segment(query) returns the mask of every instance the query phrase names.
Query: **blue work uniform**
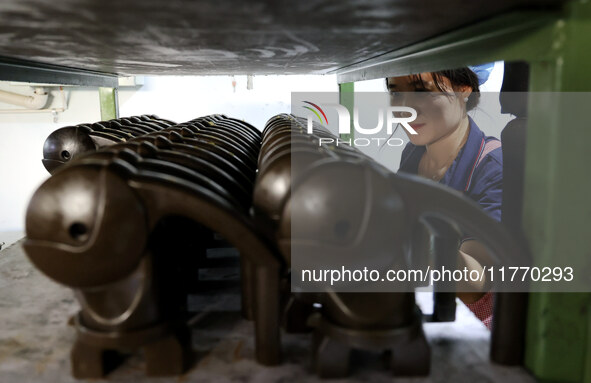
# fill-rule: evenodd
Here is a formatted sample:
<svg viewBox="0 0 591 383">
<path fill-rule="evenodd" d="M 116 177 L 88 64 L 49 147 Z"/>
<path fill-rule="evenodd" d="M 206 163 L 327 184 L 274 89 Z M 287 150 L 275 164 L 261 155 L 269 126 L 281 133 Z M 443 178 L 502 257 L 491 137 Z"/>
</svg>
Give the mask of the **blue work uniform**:
<svg viewBox="0 0 591 383">
<path fill-rule="evenodd" d="M 491 217 L 500 222 L 501 217 L 502 191 L 502 153 L 500 141 L 496 137 L 487 136 L 480 130 L 473 120 L 469 116 L 470 131 L 466 142 L 454 161 L 447 170 L 444 177 L 438 182 L 462 192 L 468 197 L 479 204 Z M 420 159 L 426 150 L 425 146 L 418 146 L 408 142 L 403 151 L 399 171 L 417 175 Z"/>
</svg>

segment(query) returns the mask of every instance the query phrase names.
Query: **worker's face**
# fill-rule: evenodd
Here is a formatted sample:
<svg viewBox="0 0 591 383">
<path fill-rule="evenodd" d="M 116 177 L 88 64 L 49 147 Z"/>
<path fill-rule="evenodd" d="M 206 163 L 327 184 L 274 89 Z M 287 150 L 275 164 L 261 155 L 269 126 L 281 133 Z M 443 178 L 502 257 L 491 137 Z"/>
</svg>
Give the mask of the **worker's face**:
<svg viewBox="0 0 591 383">
<path fill-rule="evenodd" d="M 429 145 L 447 136 L 460 126 L 462 119 L 466 117 L 464 98 L 470 95 L 470 87 L 462 87 L 454 89 L 449 79 L 444 77 L 440 85 L 443 91 L 438 90 L 431 73 L 421 73 L 422 83 L 414 76 L 391 77 L 387 79 L 390 96 L 390 102 L 392 106 L 408 106 L 414 108 L 417 113 L 416 119 L 410 124 L 418 134 L 414 135 L 407 132 L 410 141 L 416 145 Z M 396 117 L 405 117 L 401 115 Z"/>
</svg>

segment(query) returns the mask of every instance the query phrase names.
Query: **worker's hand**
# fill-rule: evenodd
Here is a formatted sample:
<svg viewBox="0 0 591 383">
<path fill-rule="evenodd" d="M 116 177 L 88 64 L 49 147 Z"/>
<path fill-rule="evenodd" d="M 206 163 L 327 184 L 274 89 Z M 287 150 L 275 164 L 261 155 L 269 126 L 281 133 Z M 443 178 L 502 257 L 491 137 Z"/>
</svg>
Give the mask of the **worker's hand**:
<svg viewBox="0 0 591 383">
<path fill-rule="evenodd" d="M 459 270 L 463 270 L 465 266 L 469 271 L 475 270 L 479 273 L 482 273 L 483 267 L 481 262 L 486 262 L 490 257 L 486 248 L 483 244 L 475 240 L 468 240 L 463 242 L 458 253 L 458 262 L 457 266 Z M 457 283 L 457 296 L 466 304 L 473 303 L 477 301 L 489 291 L 490 285 L 485 273 L 483 280 L 471 281 L 462 281 Z"/>
</svg>

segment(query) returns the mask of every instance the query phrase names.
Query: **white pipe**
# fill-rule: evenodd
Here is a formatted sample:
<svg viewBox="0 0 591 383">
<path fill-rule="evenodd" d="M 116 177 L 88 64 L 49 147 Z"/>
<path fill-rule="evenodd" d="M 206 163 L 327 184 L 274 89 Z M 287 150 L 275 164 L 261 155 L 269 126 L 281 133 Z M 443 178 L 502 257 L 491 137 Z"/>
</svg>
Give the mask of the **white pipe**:
<svg viewBox="0 0 591 383">
<path fill-rule="evenodd" d="M 37 110 L 41 109 L 46 105 L 48 98 L 48 93 L 42 88 L 35 88 L 34 94 L 31 96 L 27 96 L 15 93 L 8 92 L 0 90 L 0 102 L 12 104 L 24 107 L 31 110 Z"/>
<path fill-rule="evenodd" d="M 34 110 L 22 109 L 6 109 L 0 110 L 0 114 L 20 114 L 41 113 L 54 113 L 65 112 L 65 108 L 55 108 L 51 109 L 38 109 Z"/>
</svg>

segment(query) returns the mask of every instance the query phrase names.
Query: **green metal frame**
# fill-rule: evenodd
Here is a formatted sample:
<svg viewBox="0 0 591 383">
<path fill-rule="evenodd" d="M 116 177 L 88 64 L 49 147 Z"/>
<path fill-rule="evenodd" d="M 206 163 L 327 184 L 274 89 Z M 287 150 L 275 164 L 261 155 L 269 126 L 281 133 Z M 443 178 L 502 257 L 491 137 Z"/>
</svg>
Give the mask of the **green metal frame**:
<svg viewBox="0 0 591 383">
<path fill-rule="evenodd" d="M 354 82 L 344 83 L 339 84 L 339 103 L 347 108 L 349 112 L 350 116 L 350 126 L 353 127 L 353 121 L 354 99 Z M 349 134 L 341 134 L 340 137 L 343 140 L 350 140 L 354 139 L 354 129 L 352 128 Z"/>
<path fill-rule="evenodd" d="M 563 9 L 550 12 L 524 12 L 504 15 L 347 68 L 336 71 L 338 83 L 342 83 L 458 67 L 500 60 L 529 62 L 530 68 L 530 92 L 591 92 L 591 3 L 581 0 L 566 3 Z M 584 106 L 559 102 L 557 106 L 530 101 L 524 187 L 523 228 L 536 264 L 546 264 L 567 259 L 575 270 L 588 270 L 591 259 L 591 203 L 589 196 L 591 185 L 588 161 L 588 144 L 591 140 L 591 130 L 586 126 L 572 126 L 568 124 L 571 108 Z M 591 293 L 532 293 L 530 297 L 527 331 L 525 364 L 540 381 L 555 382 L 591 382 Z"/>
<path fill-rule="evenodd" d="M 114 119 L 119 117 L 118 98 L 117 88 L 110 88 L 100 87 L 99 90 L 100 105 L 101 115 L 101 120 L 105 121 L 108 120 Z"/>
<path fill-rule="evenodd" d="M 585 126 L 568 124 L 572 108 L 582 105 L 569 105 L 564 102 L 548 107 L 540 103 L 532 103 L 528 127 L 528 142 L 526 152 L 526 171 L 523 222 L 533 252 L 541 263 L 568 257 L 576 270 L 587 270 L 591 248 L 591 204 L 588 197 L 591 186 L 591 180 L 586 162 L 587 144 L 591 138 L 591 131 Z M 591 294 L 541 294 L 532 294 L 530 299 L 527 341 L 526 364 L 540 378 L 549 381 L 572 382 L 591 382 L 591 316 L 589 311 Z M 553 39 L 549 42 L 553 55 L 542 60 L 531 58 L 531 91 L 549 91 L 566 92 L 591 91 L 591 74 L 587 64 L 591 62 L 591 6 L 582 2 L 570 3 L 562 17 L 555 21 Z"/>
</svg>

